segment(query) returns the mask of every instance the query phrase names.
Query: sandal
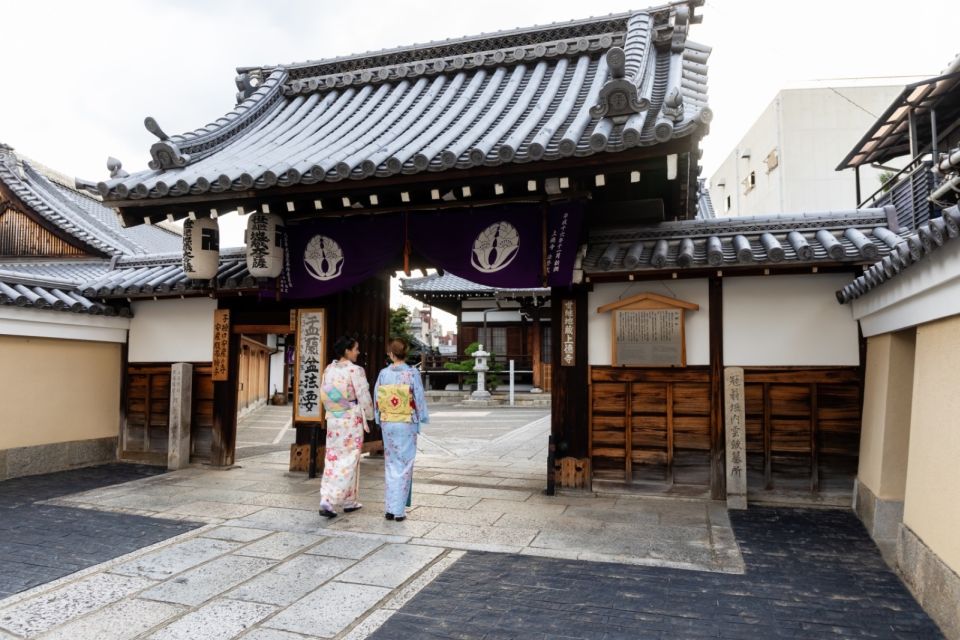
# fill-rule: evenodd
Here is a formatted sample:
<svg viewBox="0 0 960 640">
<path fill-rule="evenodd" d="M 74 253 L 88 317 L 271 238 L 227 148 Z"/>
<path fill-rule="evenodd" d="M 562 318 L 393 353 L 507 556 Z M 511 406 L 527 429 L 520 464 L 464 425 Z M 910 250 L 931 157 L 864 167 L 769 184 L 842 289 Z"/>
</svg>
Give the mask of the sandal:
<svg viewBox="0 0 960 640">
<path fill-rule="evenodd" d="M 348 507 L 344 507 L 343 510 L 345 513 L 349 513 L 357 511 L 361 509 L 362 509 L 363 505 L 358 503 L 356 505 Z"/>
</svg>

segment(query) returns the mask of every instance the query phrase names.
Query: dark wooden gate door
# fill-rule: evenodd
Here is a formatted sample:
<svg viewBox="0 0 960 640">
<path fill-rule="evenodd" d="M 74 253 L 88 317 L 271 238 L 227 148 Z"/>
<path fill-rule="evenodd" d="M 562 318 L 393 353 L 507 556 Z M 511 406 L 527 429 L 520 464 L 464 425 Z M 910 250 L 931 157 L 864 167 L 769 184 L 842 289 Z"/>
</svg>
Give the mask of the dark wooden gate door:
<svg viewBox="0 0 960 640">
<path fill-rule="evenodd" d="M 683 369 L 660 369 L 605 367 L 591 368 L 590 411 L 591 419 L 590 450 L 594 481 L 646 486 L 652 490 L 668 490 L 699 495 L 709 493 L 712 442 L 710 428 L 710 371 L 704 367 L 691 367 Z"/>
</svg>

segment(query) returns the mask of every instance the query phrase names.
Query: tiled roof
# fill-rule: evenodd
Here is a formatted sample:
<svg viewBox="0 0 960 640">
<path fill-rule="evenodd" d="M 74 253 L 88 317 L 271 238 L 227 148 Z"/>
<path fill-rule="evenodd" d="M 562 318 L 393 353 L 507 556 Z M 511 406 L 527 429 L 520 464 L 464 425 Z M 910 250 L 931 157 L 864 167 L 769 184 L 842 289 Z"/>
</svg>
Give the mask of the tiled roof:
<svg viewBox="0 0 960 640">
<path fill-rule="evenodd" d="M 11 305 L 24 308 L 47 309 L 94 315 L 115 316 L 130 316 L 129 309 L 123 307 L 119 308 L 92 300 L 76 292 L 75 288 L 70 283 L 44 282 L 36 278 L 19 278 L 14 274 L 0 272 L 0 305 Z"/>
<path fill-rule="evenodd" d="M 102 259 L 93 259 L 78 261 L 48 260 L 25 260 L 14 262 L 0 262 L 0 277 L 32 278 L 49 282 L 60 282 L 66 284 L 75 284 L 102 276 L 110 270 L 110 261 Z"/>
<path fill-rule="evenodd" d="M 176 234 L 156 227 L 147 226 L 140 228 L 123 229 L 115 212 L 89 196 L 49 178 L 29 161 L 18 157 L 9 146 L 0 144 L 0 182 L 23 206 L 88 247 L 107 255 L 131 255 L 175 250 L 181 246 L 182 238 Z"/>
<path fill-rule="evenodd" d="M 838 301 L 844 304 L 856 299 L 922 261 L 946 243 L 955 241 L 960 235 L 960 209 L 955 205 L 942 211 L 941 217 L 931 219 L 928 223 L 920 226 L 917 231 L 899 239 L 894 249 L 852 282 L 836 293 Z"/>
<path fill-rule="evenodd" d="M 643 11 L 316 62 L 240 69 L 241 104 L 219 120 L 189 133 L 168 137 L 150 117 L 146 126 L 161 139 L 151 147 L 151 170 L 99 182 L 96 188 L 106 201 L 124 201 L 265 188 L 536 161 L 620 151 L 702 133 L 712 116 L 706 104 L 706 63 L 710 49 L 686 39 L 689 26 L 700 19 L 693 13 L 703 0 L 688 0 Z"/>
<path fill-rule="evenodd" d="M 219 269 L 215 280 L 192 280 L 187 278 L 182 267 L 182 254 L 170 254 L 139 258 L 125 258 L 118 261 L 116 268 L 101 276 L 81 284 L 77 288 L 86 296 L 102 298 L 128 298 L 210 293 L 216 291 L 257 289 L 257 281 L 249 273 L 246 266 L 245 249 L 226 249 L 221 251 Z"/>
<path fill-rule="evenodd" d="M 862 209 L 857 211 L 759 217 L 740 217 L 670 222 L 628 229 L 596 228 L 591 230 L 586 253 L 580 267 L 587 275 L 706 268 L 732 268 L 758 266 L 790 266 L 847 263 L 857 264 L 872 263 L 886 257 L 903 238 L 887 227 L 895 227 L 896 213 L 892 206 L 884 209 Z"/>
<path fill-rule="evenodd" d="M 419 278 L 405 278 L 400 280 L 401 293 L 408 294 L 418 293 L 422 294 L 439 293 L 462 293 L 493 296 L 498 293 L 521 292 L 530 292 L 538 294 L 549 294 L 550 288 L 520 289 L 496 288 L 472 282 L 449 273 L 442 274 L 435 274 Z"/>
</svg>

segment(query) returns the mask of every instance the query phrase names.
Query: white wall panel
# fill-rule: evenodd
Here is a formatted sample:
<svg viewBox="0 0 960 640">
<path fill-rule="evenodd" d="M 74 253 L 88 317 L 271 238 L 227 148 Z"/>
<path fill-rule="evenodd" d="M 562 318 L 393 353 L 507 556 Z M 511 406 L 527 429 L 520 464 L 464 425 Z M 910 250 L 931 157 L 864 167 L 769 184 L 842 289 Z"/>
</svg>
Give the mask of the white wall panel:
<svg viewBox="0 0 960 640">
<path fill-rule="evenodd" d="M 209 362 L 212 358 L 213 334 L 213 316 L 217 301 L 209 298 L 192 298 L 135 302 L 131 305 L 134 316 L 130 321 L 129 344 L 129 362 Z"/>
<path fill-rule="evenodd" d="M 812 274 L 805 275 L 723 278 L 724 363 L 728 366 L 855 366 L 859 364 L 859 346 L 857 324 L 848 305 L 839 305 L 834 293 L 852 280 L 848 274 Z"/>
<path fill-rule="evenodd" d="M 699 310 L 685 312 L 686 353 L 688 365 L 709 365 L 709 300 L 708 281 L 704 279 L 650 281 L 627 283 L 604 283 L 595 285 L 593 290 L 588 294 L 587 309 L 588 344 L 588 363 L 593 366 L 612 365 L 611 318 L 610 312 L 598 314 L 597 309 L 606 304 L 647 292 L 695 303 L 701 306 Z"/>
</svg>

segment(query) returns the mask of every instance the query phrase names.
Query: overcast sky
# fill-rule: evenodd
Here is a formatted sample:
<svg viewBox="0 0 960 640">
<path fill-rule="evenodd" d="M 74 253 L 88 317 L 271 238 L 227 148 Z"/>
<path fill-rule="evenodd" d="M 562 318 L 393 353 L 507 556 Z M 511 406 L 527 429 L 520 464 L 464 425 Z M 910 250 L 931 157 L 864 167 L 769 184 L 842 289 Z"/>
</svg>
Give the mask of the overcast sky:
<svg viewBox="0 0 960 640">
<path fill-rule="evenodd" d="M 154 137 L 143 128 L 143 118 L 151 114 L 170 135 L 203 126 L 235 105 L 235 67 L 323 58 L 414 43 L 642 8 L 648 3 L 611 0 L 528 2 L 501 0 L 468 3 L 426 0 L 341 2 L 310 0 L 149 2 L 145 0 L 5 3 L 0 13 L 4 36 L 5 80 L 0 101 L 0 140 L 63 173 L 94 179 L 106 178 L 105 157 L 118 156 L 128 171 L 144 169 Z M 691 38 L 714 47 L 709 62 L 710 105 L 715 113 L 711 132 L 704 142 L 704 173 L 708 176 L 780 89 L 826 79 L 869 77 L 881 82 L 899 82 L 895 76 L 927 76 L 941 71 L 957 53 L 955 4 L 947 0 L 921 0 L 910 3 L 881 0 L 808 0 L 800 3 L 777 0 L 709 0 L 700 10 L 705 20 L 692 28 Z"/>
<path fill-rule="evenodd" d="M 3 3 L 0 13 L 5 80 L 0 91 L 0 141 L 57 170 L 96 181 L 107 177 L 106 156 L 118 156 L 128 172 L 145 169 L 154 137 L 143 128 L 144 116 L 153 116 L 170 136 L 199 127 L 230 110 L 235 103 L 235 67 L 316 59 L 499 30 L 646 8 L 646 0 L 548 1 L 487 0 L 474 2 L 428 0 L 331 2 L 327 0 L 272 0 L 263 3 L 238 0 L 145 1 L 131 0 L 51 2 L 34 0 Z M 704 144 L 704 176 L 709 176 L 779 90 L 827 80 L 867 77 L 879 83 L 903 83 L 903 76 L 930 76 L 944 69 L 957 53 L 955 0 L 892 1 L 888 0 L 708 0 L 702 9 L 703 23 L 692 27 L 690 38 L 714 48 L 709 61 L 709 103 L 716 116 Z"/>
</svg>

